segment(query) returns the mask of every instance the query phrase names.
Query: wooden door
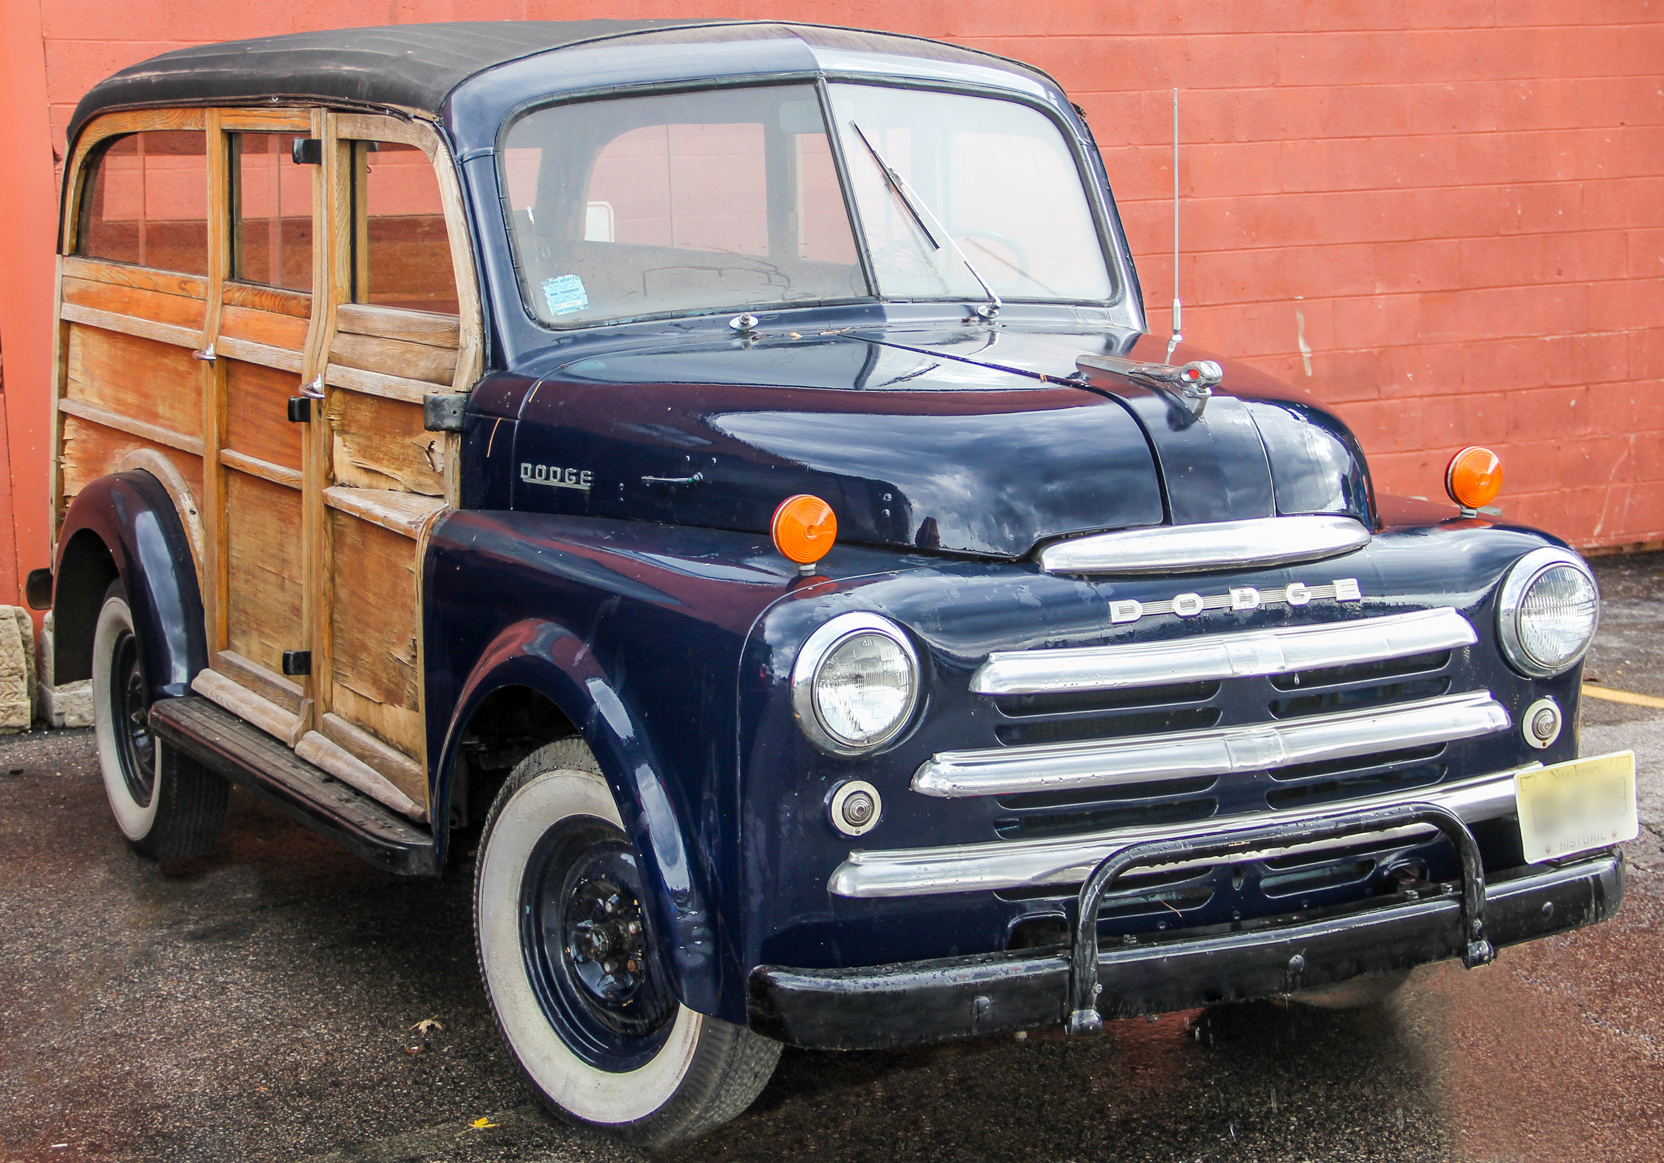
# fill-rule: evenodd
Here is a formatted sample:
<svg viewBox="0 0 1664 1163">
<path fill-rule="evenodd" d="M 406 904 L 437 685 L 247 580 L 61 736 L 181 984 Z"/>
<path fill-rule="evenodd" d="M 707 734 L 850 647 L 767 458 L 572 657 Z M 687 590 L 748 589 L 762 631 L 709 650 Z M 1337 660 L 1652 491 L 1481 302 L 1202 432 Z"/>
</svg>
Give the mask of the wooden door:
<svg viewBox="0 0 1664 1163">
<path fill-rule="evenodd" d="M 480 372 L 479 317 L 472 263 L 454 172 L 431 126 L 376 115 L 332 115 L 326 144 L 332 211 L 332 321 L 322 354 L 323 424 L 314 425 L 318 459 L 325 469 L 319 516 L 318 606 L 314 656 L 317 728 L 300 742 L 301 755 L 323 766 L 343 753 L 425 808 L 428 788 L 424 706 L 421 571 L 425 535 L 436 518 L 457 500 L 457 435 L 424 428 L 424 397 L 466 391 Z"/>
<path fill-rule="evenodd" d="M 310 347 L 323 322 L 324 298 L 315 291 L 325 255 L 320 213 L 324 192 L 317 166 L 296 163 L 293 142 L 314 136 L 322 114 L 305 110 L 209 111 L 212 253 L 208 360 L 202 403 L 208 469 L 204 480 L 209 582 L 205 596 L 211 667 L 194 681 L 194 689 L 293 746 L 304 734 L 310 722 L 310 696 L 303 671 L 310 645 L 308 560 L 315 542 L 305 517 L 308 476 L 315 476 L 303 427 L 289 420 L 289 399 L 303 395 Z"/>
<path fill-rule="evenodd" d="M 422 540 L 433 519 L 455 500 L 456 436 L 423 428 L 423 401 L 428 394 L 466 390 L 478 373 L 478 310 L 455 177 L 431 127 L 382 117 L 313 111 L 300 155 L 287 136 L 268 138 L 266 154 L 250 147 L 257 133 L 301 130 L 299 124 L 229 110 L 220 117 L 226 145 L 228 257 L 217 335 L 220 468 L 217 634 L 213 666 L 196 688 L 294 747 L 301 757 L 413 819 L 427 818 L 428 786 L 423 707 L 420 571 Z M 311 234 L 280 222 L 250 195 L 256 178 L 283 189 L 249 158 L 303 156 L 312 182 Z M 288 420 L 291 397 L 307 400 L 305 422 Z M 298 248 L 310 241 L 311 266 L 304 278 Z"/>
</svg>

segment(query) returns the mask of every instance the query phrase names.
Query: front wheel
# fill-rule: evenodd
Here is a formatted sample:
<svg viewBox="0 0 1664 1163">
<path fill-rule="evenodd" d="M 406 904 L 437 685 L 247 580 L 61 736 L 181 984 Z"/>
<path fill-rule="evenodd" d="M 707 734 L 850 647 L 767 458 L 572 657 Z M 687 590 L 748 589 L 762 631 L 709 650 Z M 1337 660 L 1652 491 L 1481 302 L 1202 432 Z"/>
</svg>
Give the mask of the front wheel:
<svg viewBox="0 0 1664 1163">
<path fill-rule="evenodd" d="M 143 668 L 143 652 L 123 586 L 119 579 L 110 584 L 102 601 L 94 634 L 92 690 L 96 746 L 107 797 L 119 828 L 136 850 L 156 860 L 181 860 L 205 854 L 212 848 L 224 823 L 230 788 L 223 779 L 189 759 L 160 747 L 149 726 L 150 688 Z"/>
<path fill-rule="evenodd" d="M 500 791 L 485 822 L 476 871 L 475 920 L 477 946 L 486 990 L 501 1032 L 530 1084 L 547 1105 L 568 1119 L 608 1129 L 644 1146 L 659 1147 L 694 1137 L 738 1115 L 754 1100 L 772 1073 L 782 1047 L 739 1026 L 699 1014 L 677 1001 L 647 918 L 637 859 L 594 758 L 580 740 L 565 740 L 540 749 L 519 764 Z"/>
</svg>

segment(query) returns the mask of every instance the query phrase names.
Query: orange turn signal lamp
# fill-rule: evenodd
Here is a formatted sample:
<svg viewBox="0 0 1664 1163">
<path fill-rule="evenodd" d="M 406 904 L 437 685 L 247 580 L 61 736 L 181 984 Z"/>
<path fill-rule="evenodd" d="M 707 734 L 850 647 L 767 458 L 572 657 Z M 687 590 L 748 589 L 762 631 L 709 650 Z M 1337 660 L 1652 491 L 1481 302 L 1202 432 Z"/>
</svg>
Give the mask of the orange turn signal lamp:
<svg viewBox="0 0 1664 1163">
<path fill-rule="evenodd" d="M 800 572 L 810 573 L 814 564 L 829 552 L 835 543 L 837 532 L 837 520 L 829 504 L 819 497 L 809 494 L 798 494 L 787 498 L 776 509 L 771 520 L 771 536 L 775 547 L 784 556 L 798 565 Z"/>
<path fill-rule="evenodd" d="M 1456 453 L 1447 468 L 1446 487 L 1448 495 L 1469 515 L 1490 504 L 1500 492 L 1503 480 L 1501 460 L 1492 450 L 1477 446 L 1469 446 Z"/>
</svg>

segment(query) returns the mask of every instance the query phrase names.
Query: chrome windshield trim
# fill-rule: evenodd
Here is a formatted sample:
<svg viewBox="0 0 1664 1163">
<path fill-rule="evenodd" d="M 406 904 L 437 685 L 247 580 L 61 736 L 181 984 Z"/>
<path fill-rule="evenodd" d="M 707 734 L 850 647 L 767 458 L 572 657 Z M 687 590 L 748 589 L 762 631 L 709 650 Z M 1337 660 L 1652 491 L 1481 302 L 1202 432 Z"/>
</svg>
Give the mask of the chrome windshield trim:
<svg viewBox="0 0 1664 1163">
<path fill-rule="evenodd" d="M 1475 737 L 1505 730 L 1511 725 L 1507 710 L 1484 690 L 1382 708 L 1311 717 L 1282 722 L 1064 744 L 942 752 L 923 763 L 913 776 L 912 789 L 926 796 L 949 798 L 1058 791 L 1164 781 L 1264 770 L 1299 763 L 1319 762 Z"/>
<path fill-rule="evenodd" d="M 1171 825 L 1154 825 L 1062 838 L 1027 841 L 994 842 L 932 848 L 855 851 L 831 874 L 827 891 L 842 898 L 873 899 L 1080 884 L 1102 859 L 1136 843 L 1202 836 L 1217 837 L 1270 822 L 1294 823 L 1330 815 L 1412 803 L 1427 803 L 1446 808 L 1468 823 L 1510 816 L 1516 812 L 1514 781 L 1516 773 L 1540 769 L 1541 764 L 1530 764 L 1444 786 L 1398 792 L 1285 812 L 1264 811 Z M 1284 855 L 1433 830 L 1429 827 L 1411 827 L 1274 850 Z"/>
<path fill-rule="evenodd" d="M 994 696 L 1111 690 L 1276 674 L 1398 658 L 1471 645 L 1478 641 L 1474 627 L 1454 608 L 1442 608 L 1343 622 L 1202 636 L 1171 641 L 992 653 L 972 677 L 970 689 L 975 693 Z"/>
<path fill-rule="evenodd" d="M 1305 515 L 1138 529 L 1086 536 L 1051 544 L 1040 552 L 1039 565 L 1049 573 L 1121 575 L 1198 572 L 1228 567 L 1245 569 L 1315 561 L 1350 552 L 1368 544 L 1372 536 L 1362 523 L 1350 517 L 1333 515 Z"/>
</svg>

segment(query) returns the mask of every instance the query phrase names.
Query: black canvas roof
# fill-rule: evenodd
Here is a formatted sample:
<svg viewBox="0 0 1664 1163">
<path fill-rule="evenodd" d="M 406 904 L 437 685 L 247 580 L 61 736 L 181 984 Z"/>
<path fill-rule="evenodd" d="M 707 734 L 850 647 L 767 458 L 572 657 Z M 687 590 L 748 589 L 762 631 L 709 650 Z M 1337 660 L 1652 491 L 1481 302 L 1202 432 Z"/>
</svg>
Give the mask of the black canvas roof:
<svg viewBox="0 0 1664 1163">
<path fill-rule="evenodd" d="M 519 21 L 397 25 L 311 32 L 198 46 L 164 53 L 116 73 L 92 88 L 78 104 L 67 135 L 72 144 L 86 120 L 107 109 L 143 106 L 242 102 L 276 96 L 376 105 L 395 105 L 436 114 L 447 95 L 463 80 L 492 66 L 553 49 L 647 30 L 731 23 L 706 20 L 596 20 L 580 21 Z"/>
</svg>

